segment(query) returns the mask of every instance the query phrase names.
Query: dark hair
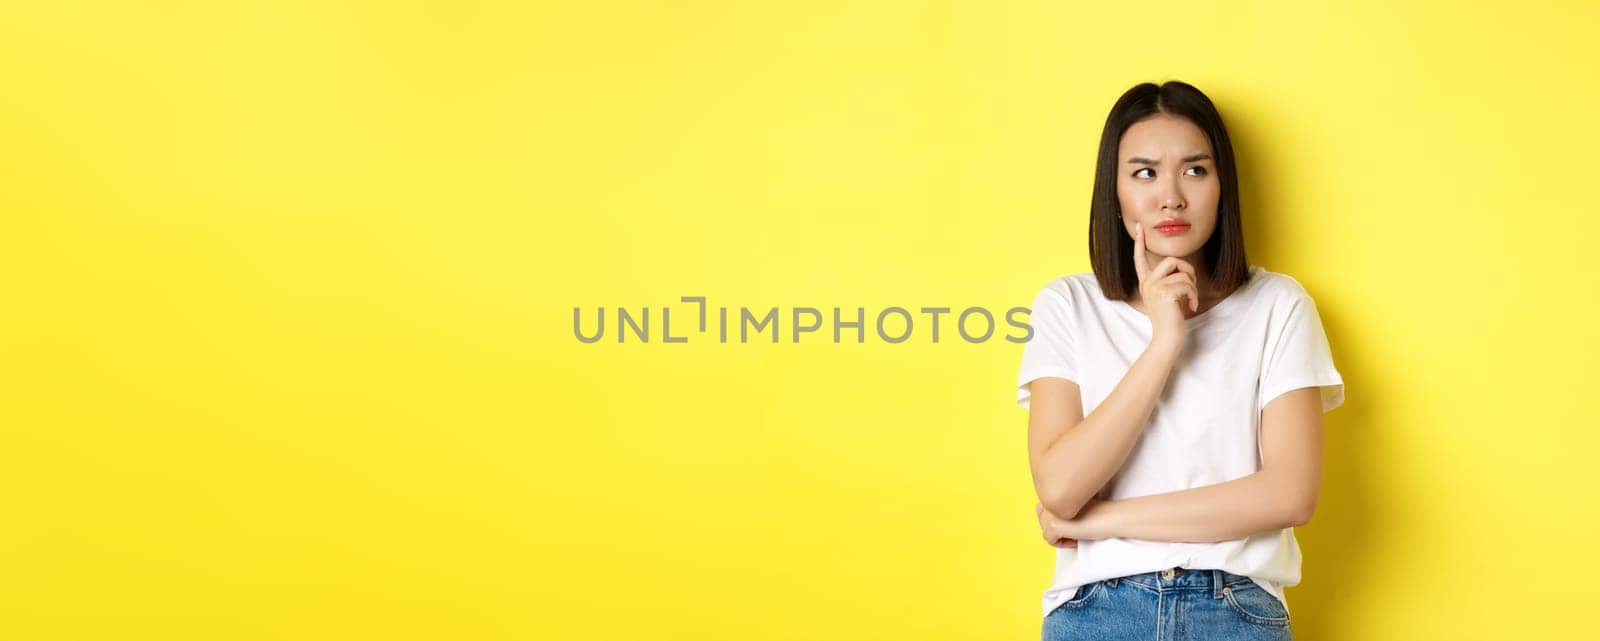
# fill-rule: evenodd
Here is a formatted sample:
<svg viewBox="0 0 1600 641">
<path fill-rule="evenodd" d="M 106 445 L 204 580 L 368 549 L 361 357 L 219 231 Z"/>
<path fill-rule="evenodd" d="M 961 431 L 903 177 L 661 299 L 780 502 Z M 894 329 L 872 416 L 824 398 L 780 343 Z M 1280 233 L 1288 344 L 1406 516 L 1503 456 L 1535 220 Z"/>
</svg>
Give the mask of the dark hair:
<svg viewBox="0 0 1600 641">
<path fill-rule="evenodd" d="M 1113 106 L 1105 123 L 1100 143 L 1092 197 L 1089 232 L 1089 252 L 1092 268 L 1105 296 L 1110 299 L 1127 301 L 1139 288 L 1133 257 L 1133 241 L 1119 219 L 1121 212 L 1117 194 L 1118 150 L 1122 135 L 1132 125 L 1157 113 L 1184 117 L 1205 132 L 1213 149 L 1220 187 L 1216 224 L 1201 253 L 1214 290 L 1231 293 L 1249 278 L 1240 215 L 1240 202 L 1234 152 L 1221 117 L 1209 98 L 1198 89 L 1184 82 L 1172 80 L 1162 84 L 1142 83 L 1126 91 Z"/>
</svg>

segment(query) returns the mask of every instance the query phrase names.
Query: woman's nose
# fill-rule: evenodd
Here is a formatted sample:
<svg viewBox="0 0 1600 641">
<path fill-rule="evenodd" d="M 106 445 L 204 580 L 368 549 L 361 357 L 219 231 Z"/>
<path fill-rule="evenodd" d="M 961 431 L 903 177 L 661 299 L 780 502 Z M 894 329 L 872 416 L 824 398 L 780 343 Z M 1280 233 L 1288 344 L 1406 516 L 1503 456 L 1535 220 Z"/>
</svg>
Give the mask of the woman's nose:
<svg viewBox="0 0 1600 641">
<path fill-rule="evenodd" d="M 1174 209 L 1182 209 L 1184 205 L 1183 200 L 1176 181 L 1170 181 L 1166 183 L 1165 190 L 1162 196 L 1162 206 L 1163 210 Z"/>
</svg>

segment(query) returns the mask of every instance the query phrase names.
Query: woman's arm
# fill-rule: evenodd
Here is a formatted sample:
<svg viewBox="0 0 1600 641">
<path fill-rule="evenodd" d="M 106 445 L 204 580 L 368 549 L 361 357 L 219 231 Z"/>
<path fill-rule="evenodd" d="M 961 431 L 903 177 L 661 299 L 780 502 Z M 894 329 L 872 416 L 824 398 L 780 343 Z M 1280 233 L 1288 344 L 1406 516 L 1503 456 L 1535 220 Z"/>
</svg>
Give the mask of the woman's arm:
<svg viewBox="0 0 1600 641">
<path fill-rule="evenodd" d="M 1303 524 L 1297 514 L 1283 505 L 1275 488 L 1282 483 L 1264 471 L 1223 483 L 1174 492 L 1110 501 L 1095 500 L 1057 529 L 1076 539 L 1095 539 L 1119 537 L 1161 541 L 1210 543 L 1241 538 Z"/>
<path fill-rule="evenodd" d="M 1314 511 L 1320 484 L 1322 445 L 1322 414 L 1319 388 L 1309 387 L 1290 391 L 1271 401 L 1262 412 L 1263 469 L 1251 475 L 1214 485 L 1114 501 L 1091 501 L 1075 517 L 1052 524 L 1059 535 L 1081 539 L 1121 537 L 1180 542 L 1217 542 L 1305 524 Z"/>
<path fill-rule="evenodd" d="M 1054 515 L 1071 518 L 1097 493 L 1122 466 L 1136 443 L 1176 363 L 1182 342 L 1156 339 L 1144 351 L 1105 400 L 1087 417 L 1083 416 L 1077 383 L 1051 376 L 1030 382 L 1029 457 L 1035 489 L 1042 505 Z"/>
</svg>

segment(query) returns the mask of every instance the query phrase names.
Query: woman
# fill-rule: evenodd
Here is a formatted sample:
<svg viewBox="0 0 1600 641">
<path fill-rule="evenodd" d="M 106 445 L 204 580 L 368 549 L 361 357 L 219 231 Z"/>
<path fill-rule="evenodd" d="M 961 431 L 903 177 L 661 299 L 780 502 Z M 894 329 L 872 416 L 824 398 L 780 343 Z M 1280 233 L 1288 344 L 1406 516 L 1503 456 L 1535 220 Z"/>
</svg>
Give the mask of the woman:
<svg viewBox="0 0 1600 641">
<path fill-rule="evenodd" d="M 1322 415 L 1343 402 L 1343 390 L 1314 301 L 1294 278 L 1246 263 L 1234 154 L 1221 118 L 1208 97 L 1187 83 L 1137 85 L 1117 100 L 1105 124 L 1100 146 L 1089 228 L 1091 272 L 1061 276 L 1044 285 L 1030 309 L 1034 334 L 1024 348 L 1018 383 L 1018 403 L 1029 410 L 1029 458 L 1044 538 L 1057 547 L 1056 570 L 1044 598 L 1043 639 L 1292 639 L 1283 589 L 1300 581 L 1300 551 L 1291 528 L 1310 519 L 1320 485 Z"/>
</svg>

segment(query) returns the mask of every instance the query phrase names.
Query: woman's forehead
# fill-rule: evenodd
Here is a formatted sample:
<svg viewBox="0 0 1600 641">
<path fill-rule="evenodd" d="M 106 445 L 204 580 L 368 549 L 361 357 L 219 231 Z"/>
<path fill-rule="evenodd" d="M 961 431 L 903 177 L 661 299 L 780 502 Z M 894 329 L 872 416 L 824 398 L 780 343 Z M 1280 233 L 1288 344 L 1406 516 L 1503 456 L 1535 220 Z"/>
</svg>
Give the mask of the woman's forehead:
<svg viewBox="0 0 1600 641">
<path fill-rule="evenodd" d="M 1184 158 L 1200 154 L 1210 154 L 1211 147 L 1207 138 L 1197 126 L 1185 118 L 1168 116 L 1146 119 L 1131 125 L 1124 133 L 1119 143 L 1119 156 L 1136 156 L 1146 159 L 1161 161 Z"/>
</svg>

